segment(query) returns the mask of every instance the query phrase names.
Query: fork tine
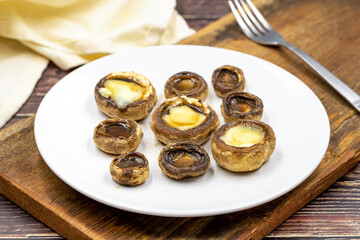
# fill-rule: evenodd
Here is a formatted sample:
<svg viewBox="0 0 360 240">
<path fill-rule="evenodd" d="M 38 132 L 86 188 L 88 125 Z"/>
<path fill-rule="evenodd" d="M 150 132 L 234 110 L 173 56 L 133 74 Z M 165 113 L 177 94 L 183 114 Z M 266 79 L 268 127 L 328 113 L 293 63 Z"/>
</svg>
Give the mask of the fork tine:
<svg viewBox="0 0 360 240">
<path fill-rule="evenodd" d="M 250 19 L 251 21 L 259 31 L 259 32 L 264 34 L 264 33 L 268 32 L 267 31 L 259 22 L 251 11 L 248 7 L 244 0 L 240 0 L 240 3 L 242 7 L 245 11 L 247 15 Z"/>
<path fill-rule="evenodd" d="M 256 35 L 260 35 L 259 31 L 256 29 L 251 21 L 244 11 L 242 7 L 239 2 L 239 0 L 233 0 L 235 4 L 237 7 L 238 11 L 239 11 L 242 18 L 250 30 Z"/>
<path fill-rule="evenodd" d="M 249 6 L 254 14 L 261 24 L 266 30 L 271 31 L 272 29 L 272 28 L 265 18 L 263 16 L 254 5 L 251 1 L 252 0 L 245 0 L 246 2 Z"/>
<path fill-rule="evenodd" d="M 243 20 L 236 8 L 234 4 L 231 0 L 228 0 L 229 5 L 240 27 L 244 34 L 250 38 L 252 38 L 256 37 L 251 31 Z"/>
</svg>

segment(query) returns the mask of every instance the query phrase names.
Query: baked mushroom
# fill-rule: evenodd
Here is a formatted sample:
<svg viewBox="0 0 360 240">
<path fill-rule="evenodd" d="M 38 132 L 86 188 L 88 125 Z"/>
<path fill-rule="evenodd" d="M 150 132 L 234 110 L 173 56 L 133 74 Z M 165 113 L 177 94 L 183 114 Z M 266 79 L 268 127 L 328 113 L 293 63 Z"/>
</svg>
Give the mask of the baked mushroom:
<svg viewBox="0 0 360 240">
<path fill-rule="evenodd" d="M 153 113 L 151 119 L 151 126 L 152 130 L 158 139 L 165 144 L 176 143 L 187 141 L 191 141 L 198 144 L 202 144 L 209 139 L 218 127 L 219 125 L 219 120 L 215 111 L 206 103 L 194 98 L 189 98 L 185 96 L 180 96 L 164 101 Z"/>
<path fill-rule="evenodd" d="M 155 105 L 157 100 L 155 89 L 146 77 L 136 72 L 113 72 L 101 79 L 97 84 L 95 88 L 95 99 L 99 109 L 111 118 L 122 118 L 132 120 L 140 120 L 148 116 Z"/>
<path fill-rule="evenodd" d="M 221 108 L 221 112 L 225 120 L 225 122 L 229 122 L 234 121 L 241 119 L 251 119 L 260 120 L 262 116 L 263 112 L 263 103 L 261 99 L 254 95 L 246 92 L 228 92 L 223 98 Z"/>
<path fill-rule="evenodd" d="M 171 144 L 162 149 L 159 155 L 158 160 L 159 165 L 162 171 L 170 178 L 177 180 L 203 175 L 207 170 L 210 164 L 210 159 L 208 154 L 202 147 L 197 144 L 190 142 L 182 142 L 184 143 Z"/>
<path fill-rule="evenodd" d="M 216 94 L 220 97 L 222 97 L 227 93 L 233 91 L 243 91 L 245 87 L 245 81 L 246 83 L 242 70 L 234 66 L 229 65 L 225 65 L 216 69 L 215 69 L 212 75 L 212 84 Z"/>
<path fill-rule="evenodd" d="M 214 158 L 221 167 L 234 172 L 246 172 L 253 171 L 259 168 L 269 159 L 275 148 L 276 140 L 275 134 L 270 126 L 260 121 L 246 119 L 227 123 L 219 128 L 215 133 L 211 141 L 211 150 Z"/>
<path fill-rule="evenodd" d="M 136 122 L 132 120 L 120 119 L 108 119 L 99 123 L 94 130 L 93 139 L 96 145 L 103 151 L 112 154 L 119 154 L 124 152 L 128 152 L 136 150 L 141 141 L 143 137 L 143 133 L 141 128 Z"/>
<path fill-rule="evenodd" d="M 148 161 L 143 154 L 136 152 L 130 152 L 126 153 L 122 153 L 114 159 L 112 161 L 110 165 L 110 172 L 114 180 L 118 183 L 122 185 L 134 186 L 142 184 L 148 178 L 149 174 L 149 166 Z"/>
<path fill-rule="evenodd" d="M 206 82 L 203 77 L 193 72 L 184 71 L 175 74 L 169 78 L 165 84 L 164 91 L 166 99 L 172 98 L 177 96 L 184 95 L 188 97 L 195 98 L 199 99 L 203 101 L 207 98 L 209 90 Z"/>
</svg>

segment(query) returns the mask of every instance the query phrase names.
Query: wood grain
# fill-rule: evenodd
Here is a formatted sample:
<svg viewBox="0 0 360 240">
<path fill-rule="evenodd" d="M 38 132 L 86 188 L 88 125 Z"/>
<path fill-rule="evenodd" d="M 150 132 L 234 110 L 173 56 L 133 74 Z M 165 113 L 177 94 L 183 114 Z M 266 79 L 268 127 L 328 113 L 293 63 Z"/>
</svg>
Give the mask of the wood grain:
<svg viewBox="0 0 360 240">
<path fill-rule="evenodd" d="M 293 1 L 258 1 L 254 3 L 261 5 L 260 9 L 275 28 L 281 31 L 285 38 L 310 54 L 359 93 L 359 63 L 355 60 L 359 58 L 359 26 L 354 24 L 346 26 L 349 22 L 355 22 L 360 11 L 359 2 L 351 1 Z M 329 149 L 324 161 L 337 169 L 337 162 L 347 159 L 352 160 L 341 167 L 339 174 L 331 177 L 321 176 L 322 180 L 314 183 L 315 191 L 305 194 L 305 199 L 296 195 L 298 199 L 296 203 L 290 203 L 285 200 L 276 200 L 283 205 L 288 206 L 293 210 L 299 208 L 323 190 L 321 186 L 325 180 L 328 184 L 333 182 L 359 161 L 359 116 L 331 89 L 301 62 L 289 53 L 280 49 L 262 47 L 247 40 L 240 32 L 232 16 L 228 15 L 211 26 L 207 27 L 182 43 L 209 45 L 232 49 L 252 54 L 273 62 L 291 72 L 305 82 L 317 95 L 323 103 L 329 115 L 332 133 Z M 359 165 L 352 171 L 270 234 L 268 238 L 305 237 L 339 237 L 360 238 L 359 223 L 360 210 L 359 183 Z M 258 228 L 255 237 L 264 236 L 267 228 L 274 228 L 278 223 L 268 215 L 262 215 L 256 212 L 238 213 L 215 217 L 192 219 L 183 219 L 179 222 L 175 219 L 161 219 L 128 213 L 123 216 L 131 220 L 118 222 L 123 231 L 138 229 L 133 226 L 138 220 L 166 226 L 175 224 L 167 230 L 159 229 L 155 232 L 150 228 L 128 237 L 185 237 L 200 238 L 219 237 L 237 237 L 244 236 L 244 229 L 252 227 L 251 223 L 245 226 L 240 224 L 245 214 L 251 214 L 251 221 L 255 221 L 262 217 L 266 218 L 265 228 Z M 54 66 L 50 65 L 39 82 L 32 97 L 12 121 L 16 118 L 24 118 L 36 111 L 39 102 L 51 86 L 67 73 L 60 71 Z M 13 225 L 18 231 L 7 229 L 0 231 L 14 234 L 7 237 L 31 237 L 31 224 L 21 229 Z M 57 237 L 57 235 L 39 223 L 34 221 L 37 229 L 44 229 L 39 231 L 37 237 Z M 283 207 L 279 208 L 273 209 L 280 218 L 290 217 L 291 213 L 283 211 Z M 217 15 L 203 13 L 200 21 L 211 21 L 211 17 Z M 205 1 L 198 1 L 197 6 L 202 9 L 206 7 Z M 191 20 L 196 14 L 196 10 L 186 16 Z M 0 211 L 1 220 L 8 213 Z M 324 40 L 327 32 L 331 32 L 330 36 Z M 310 39 L 323 39 L 316 43 Z M 330 171 L 333 169 L 324 167 L 323 171 Z M 215 5 L 217 1 L 209 1 Z M 345 16 L 338 13 L 346 12 Z M 323 26 L 318 32 L 318 26 Z M 217 10 L 222 9 L 223 4 Z M 7 201 L 3 198 L 1 202 Z M 52 228 L 57 229 L 58 225 Z"/>
<path fill-rule="evenodd" d="M 0 134 L 0 140 L 6 147 L 0 148 L 0 187 L 1 193 L 6 195 L 10 199 L 21 206 L 34 216 L 47 224 L 67 239 L 103 239 L 134 238 L 141 237 L 145 239 L 164 238 L 221 238 L 261 239 L 284 220 L 321 192 L 331 184 L 341 175 L 348 171 L 355 160 L 343 161 L 349 157 L 346 153 L 335 162 L 330 160 L 331 156 L 327 155 L 318 168 L 305 182 L 289 193 L 269 203 L 253 209 L 224 215 L 199 218 L 170 218 L 147 216 L 128 212 L 106 206 L 92 200 L 79 193 L 68 186 L 58 178 L 54 174 L 45 164 L 36 148 L 33 132 L 33 116 L 17 123 Z M 354 159 L 358 159 L 358 152 Z"/>
</svg>

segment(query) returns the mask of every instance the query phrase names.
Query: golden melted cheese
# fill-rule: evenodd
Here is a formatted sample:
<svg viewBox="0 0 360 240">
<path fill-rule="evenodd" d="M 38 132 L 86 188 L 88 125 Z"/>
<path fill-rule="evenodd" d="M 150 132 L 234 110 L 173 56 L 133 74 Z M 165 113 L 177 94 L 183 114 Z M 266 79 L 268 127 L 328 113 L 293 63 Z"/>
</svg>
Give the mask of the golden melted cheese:
<svg viewBox="0 0 360 240">
<path fill-rule="evenodd" d="M 174 128 L 181 130 L 187 130 L 195 127 L 200 125 L 206 118 L 206 116 L 205 115 L 195 111 L 191 108 L 190 107 L 185 105 L 181 105 L 181 106 L 170 107 L 169 114 L 165 114 L 162 118 L 168 125 Z"/>
<path fill-rule="evenodd" d="M 104 82 L 104 87 L 99 89 L 99 92 L 102 96 L 107 97 L 111 97 L 114 101 L 116 103 L 117 107 L 121 109 L 126 107 L 129 104 L 138 100 L 142 98 L 144 92 L 144 88 L 137 84 L 133 82 L 129 82 L 120 80 L 108 80 Z"/>
<path fill-rule="evenodd" d="M 264 139 L 264 132 L 252 127 L 238 125 L 227 130 L 220 138 L 222 140 L 228 145 L 234 146 L 237 147 L 249 147 L 260 142 Z"/>
</svg>

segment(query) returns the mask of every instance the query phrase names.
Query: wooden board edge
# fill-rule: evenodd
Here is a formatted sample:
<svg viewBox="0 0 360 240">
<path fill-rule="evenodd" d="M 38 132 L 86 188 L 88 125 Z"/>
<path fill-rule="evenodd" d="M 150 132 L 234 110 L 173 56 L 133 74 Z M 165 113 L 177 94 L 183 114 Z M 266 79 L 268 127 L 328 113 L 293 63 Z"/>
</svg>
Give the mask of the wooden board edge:
<svg viewBox="0 0 360 240">
<path fill-rule="evenodd" d="M 93 239 L 74 225 L 73 227 L 70 222 L 63 218 L 58 214 L 41 202 L 34 198 L 25 191 L 21 187 L 6 177 L 0 175 L 0 189 L 7 189 L 6 193 L 1 192 L 2 196 L 3 195 L 18 206 L 40 221 L 52 229 L 60 235 L 66 238 L 75 239 Z M 23 200 L 26 199 L 26 201 Z"/>
<path fill-rule="evenodd" d="M 32 128 L 34 124 L 35 116 L 35 114 L 33 114 L 33 115 L 27 118 L 20 120 L 4 129 L 0 130 L 0 142 L 4 141 L 7 138 L 12 135 L 30 127 Z"/>
<path fill-rule="evenodd" d="M 258 224 L 258 222 L 254 228 L 258 230 L 256 231 L 261 233 L 261 239 L 266 236 L 277 227 L 318 196 L 325 191 L 338 180 L 342 177 L 353 168 L 360 162 L 360 148 L 356 151 L 347 151 L 338 159 L 349 159 L 349 161 L 344 162 L 342 166 L 335 167 L 336 164 L 332 164 L 327 168 L 321 170 L 320 177 L 317 181 L 312 184 L 311 185 L 313 189 L 305 194 L 309 193 L 307 198 L 299 199 L 297 201 L 298 203 L 295 208 L 291 211 L 287 212 L 282 210 L 283 204 L 292 204 L 286 199 L 290 199 L 292 194 L 295 195 L 296 189 L 302 188 L 310 183 L 315 178 L 312 176 L 318 174 L 317 170 L 303 182 L 297 187 L 285 195 L 279 198 L 280 202 L 277 208 L 275 208 L 276 214 L 272 214 L 269 218 L 263 218 L 262 220 L 263 224 Z M 331 168 L 337 169 L 337 171 L 332 171 Z M 248 236 L 252 238 L 255 236 Z M 268 225 L 271 223 L 270 228 Z M 323 184 L 324 181 L 327 184 Z M 292 197 L 296 199 L 295 196 Z M 331 174 L 327 173 L 331 172 Z"/>
</svg>

